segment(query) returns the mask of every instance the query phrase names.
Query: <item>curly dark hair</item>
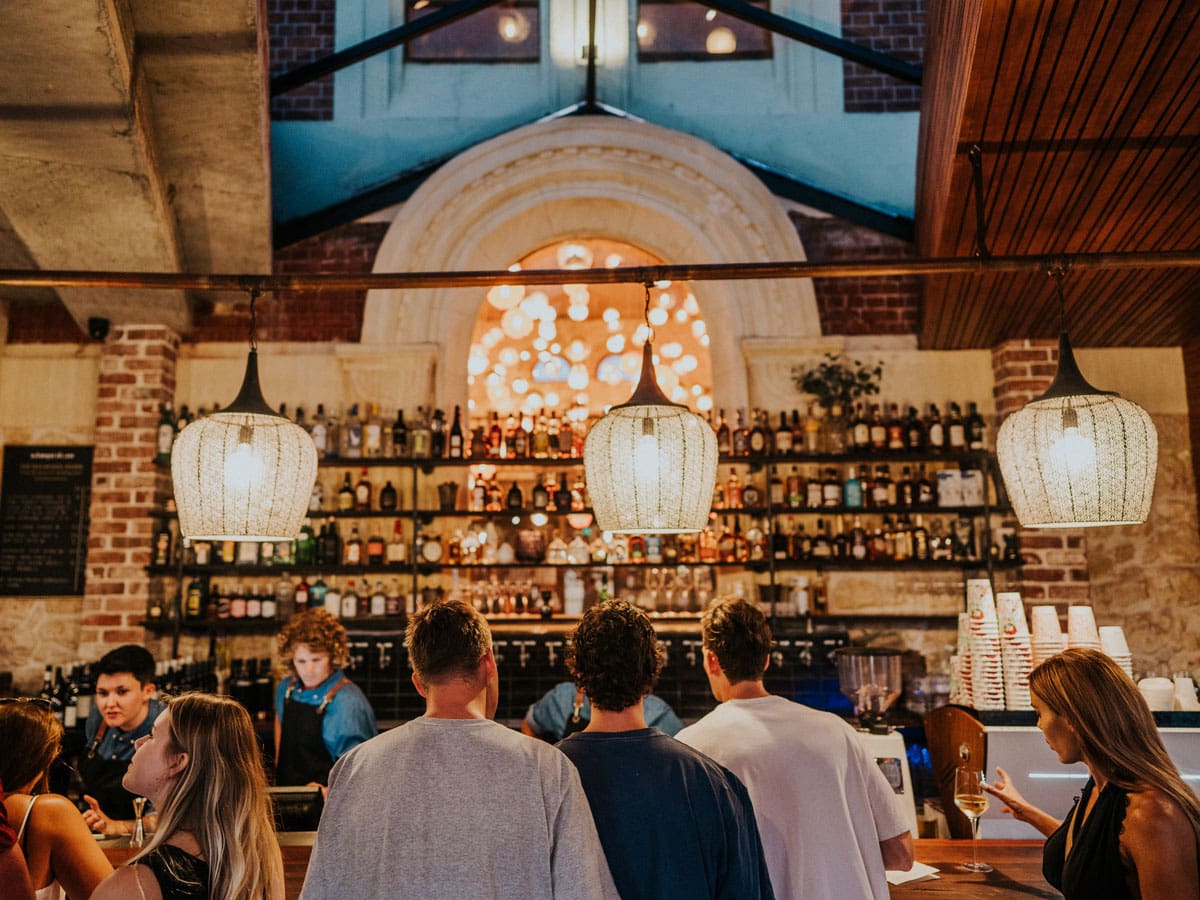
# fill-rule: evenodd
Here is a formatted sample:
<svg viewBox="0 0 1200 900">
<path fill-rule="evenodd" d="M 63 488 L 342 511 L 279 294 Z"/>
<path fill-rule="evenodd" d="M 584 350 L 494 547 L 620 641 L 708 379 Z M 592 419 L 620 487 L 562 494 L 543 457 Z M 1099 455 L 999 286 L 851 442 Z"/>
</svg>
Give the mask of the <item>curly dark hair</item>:
<svg viewBox="0 0 1200 900">
<path fill-rule="evenodd" d="M 278 646 L 282 662 L 288 669 L 292 669 L 292 660 L 296 646 L 305 645 L 312 651 L 329 654 L 332 669 L 337 670 L 345 667 L 349 660 L 347 631 L 332 614 L 321 607 L 310 607 L 292 618 L 281 630 L 278 636 Z"/>
<path fill-rule="evenodd" d="M 626 601 L 614 599 L 597 604 L 586 611 L 579 625 L 568 641 L 566 664 L 575 681 L 595 708 L 609 711 L 620 711 L 639 703 L 651 692 L 665 662 L 665 656 L 649 618 L 644 612 Z"/>
<path fill-rule="evenodd" d="M 460 600 L 443 600 L 423 607 L 414 614 L 405 630 L 411 664 L 422 685 L 441 683 L 458 678 L 473 678 L 481 660 L 491 647 L 491 635 L 486 620 L 472 605 Z"/>
<path fill-rule="evenodd" d="M 717 602 L 702 615 L 701 622 L 703 645 L 706 650 L 713 650 L 730 683 L 762 680 L 772 643 L 772 634 L 764 614 L 754 605 L 742 598 Z"/>
</svg>

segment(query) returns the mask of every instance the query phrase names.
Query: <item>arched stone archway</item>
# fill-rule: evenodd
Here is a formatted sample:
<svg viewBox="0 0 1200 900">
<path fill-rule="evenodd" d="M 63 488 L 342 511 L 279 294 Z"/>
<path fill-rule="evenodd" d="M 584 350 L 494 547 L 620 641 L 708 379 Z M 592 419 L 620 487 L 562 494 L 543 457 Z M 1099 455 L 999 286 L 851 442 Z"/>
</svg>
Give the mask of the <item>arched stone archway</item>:
<svg viewBox="0 0 1200 900">
<path fill-rule="evenodd" d="M 522 127 L 470 149 L 440 168 L 399 210 L 378 252 L 374 271 L 460 271 L 503 268 L 534 249 L 565 238 L 591 236 L 617 239 L 638 245 L 669 263 L 761 262 L 805 259 L 804 250 L 792 223 L 774 196 L 738 162 L 700 139 L 644 123 L 607 117 L 574 117 Z M 466 402 L 465 370 L 470 337 L 483 290 L 457 289 L 371 291 L 367 297 L 361 343 L 346 360 L 347 372 L 360 394 L 413 403 L 413 394 L 444 407 Z M 747 356 L 756 343 L 776 347 L 780 339 L 810 343 L 821 335 L 812 283 L 807 280 L 697 282 L 692 288 L 710 329 L 715 403 L 732 408 L 748 403 Z M 386 370 L 388 385 L 378 383 Z"/>
</svg>

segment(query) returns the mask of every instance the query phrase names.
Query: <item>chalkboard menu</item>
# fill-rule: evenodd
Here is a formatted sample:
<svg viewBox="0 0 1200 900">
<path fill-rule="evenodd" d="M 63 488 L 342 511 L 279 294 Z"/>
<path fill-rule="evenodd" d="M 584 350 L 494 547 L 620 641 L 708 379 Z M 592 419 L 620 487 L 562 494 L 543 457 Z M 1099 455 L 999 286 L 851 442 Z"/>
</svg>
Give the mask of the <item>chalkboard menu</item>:
<svg viewBox="0 0 1200 900">
<path fill-rule="evenodd" d="M 84 587 L 93 447 L 6 446 L 4 451 L 2 480 L 0 484 L 0 596 L 81 595 Z"/>
</svg>

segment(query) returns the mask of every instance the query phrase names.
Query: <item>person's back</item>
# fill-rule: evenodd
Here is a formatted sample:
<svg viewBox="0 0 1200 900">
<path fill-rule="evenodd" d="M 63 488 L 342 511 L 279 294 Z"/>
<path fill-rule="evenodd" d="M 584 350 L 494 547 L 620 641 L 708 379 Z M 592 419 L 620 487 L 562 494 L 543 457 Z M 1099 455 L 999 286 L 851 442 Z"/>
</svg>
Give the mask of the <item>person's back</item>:
<svg viewBox="0 0 1200 900">
<path fill-rule="evenodd" d="M 908 829 L 895 801 L 890 787 L 857 740 L 851 727 L 834 715 L 814 710 L 781 697 L 725 701 L 712 713 L 679 733 L 678 739 L 719 761 L 742 780 L 752 799 L 772 883 L 781 896 L 833 900 L 851 897 L 884 900 L 889 896 L 879 843 Z"/>
<path fill-rule="evenodd" d="M 625 732 L 582 732 L 570 736 L 558 745 L 579 771 L 614 880 L 623 900 L 646 898 L 754 898 L 771 895 L 763 869 L 751 802 L 744 787 L 729 772 L 702 754 L 653 727 Z"/>
<path fill-rule="evenodd" d="M 556 898 L 618 900 L 577 773 L 562 753 L 540 741 L 515 733 L 491 720 L 498 697 L 497 671 L 486 621 L 469 605 L 456 600 L 423 607 L 410 621 L 406 635 L 415 686 L 427 702 L 425 715 L 361 744 L 340 758 L 330 774 L 329 792 L 302 892 L 301 898 L 385 897 L 419 900 L 550 900 Z"/>
</svg>

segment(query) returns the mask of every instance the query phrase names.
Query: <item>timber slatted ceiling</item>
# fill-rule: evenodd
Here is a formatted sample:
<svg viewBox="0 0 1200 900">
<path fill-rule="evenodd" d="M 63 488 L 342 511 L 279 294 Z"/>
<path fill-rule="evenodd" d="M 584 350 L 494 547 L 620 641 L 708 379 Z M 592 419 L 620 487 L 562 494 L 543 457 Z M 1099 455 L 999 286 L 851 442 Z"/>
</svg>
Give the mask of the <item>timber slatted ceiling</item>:
<svg viewBox="0 0 1200 900">
<path fill-rule="evenodd" d="M 973 143 L 982 147 L 988 246 L 993 255 L 1193 249 L 1200 247 L 1200 1 L 1183 0 L 995 0 L 972 10 L 978 24 L 974 42 L 930 42 L 930 54 L 945 53 L 951 62 L 929 59 L 921 128 L 923 149 L 946 145 L 944 129 L 956 135 L 954 151 L 924 164 L 918 183 L 921 253 L 931 255 L 971 255 L 975 250 L 976 217 L 968 152 Z M 1176 345 L 1200 338 L 1200 271 L 1190 270 L 1071 272 L 1065 282 L 1070 331 L 1075 346 Z M 929 348 L 988 347 L 1008 338 L 1053 338 L 1059 327 L 1058 303 L 1048 277 L 1026 274 L 926 277 L 920 343 Z M 937 82 L 955 72 L 967 79 L 966 92 Z M 939 20 L 935 2 L 930 9 L 931 28 Z M 966 96 L 959 110 L 953 104 L 954 96 Z"/>
</svg>

